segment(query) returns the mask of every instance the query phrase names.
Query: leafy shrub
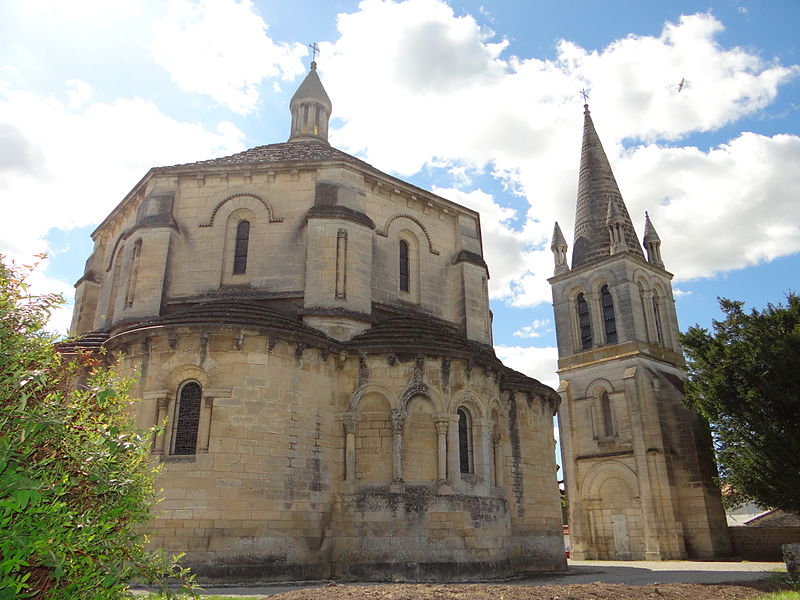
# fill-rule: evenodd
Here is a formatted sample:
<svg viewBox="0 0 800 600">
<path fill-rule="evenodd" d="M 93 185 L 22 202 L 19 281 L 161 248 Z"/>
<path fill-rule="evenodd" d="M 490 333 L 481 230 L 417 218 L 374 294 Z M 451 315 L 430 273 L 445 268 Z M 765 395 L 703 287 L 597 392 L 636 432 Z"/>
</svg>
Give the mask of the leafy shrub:
<svg viewBox="0 0 800 600">
<path fill-rule="evenodd" d="M 154 499 L 154 469 L 147 446 L 153 432 L 137 428 L 130 415 L 127 389 L 131 385 L 87 355 L 68 362 L 54 348 L 55 337 L 45 330 L 51 309 L 63 301 L 57 295 L 30 296 L 25 279 L 30 269 L 6 265 L 0 255 L 0 600 L 15 598 L 104 600 L 123 596 L 132 578 L 163 586 L 171 576 L 192 589 L 191 577 L 172 558 L 147 550 L 141 527 L 150 520 L 150 506 Z"/>
</svg>

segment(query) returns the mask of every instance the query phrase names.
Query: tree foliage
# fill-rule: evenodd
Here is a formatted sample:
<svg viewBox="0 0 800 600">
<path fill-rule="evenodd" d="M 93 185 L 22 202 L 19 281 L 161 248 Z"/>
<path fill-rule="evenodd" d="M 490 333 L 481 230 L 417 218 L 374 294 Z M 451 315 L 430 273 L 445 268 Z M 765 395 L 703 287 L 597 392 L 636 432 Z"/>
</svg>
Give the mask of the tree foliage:
<svg viewBox="0 0 800 600">
<path fill-rule="evenodd" d="M 769 305 L 764 311 L 745 312 L 742 302 L 719 299 L 725 320 L 713 321 L 713 333 L 696 325 L 680 337 L 688 360 L 689 379 L 686 398 L 711 424 L 722 487 L 731 506 L 751 501 L 765 508 L 777 508 L 800 513 L 800 296 L 788 294 L 786 305 Z"/>
<path fill-rule="evenodd" d="M 54 348 L 55 338 L 45 330 L 49 314 L 62 300 L 56 295 L 30 296 L 25 281 L 29 269 L 5 265 L 0 255 L 0 598 L 93 599 L 121 598 L 132 579 L 162 584 L 172 576 L 192 587 L 186 572 L 177 567 L 174 559 L 146 550 L 146 536 L 139 530 L 150 518 L 155 471 L 150 460 L 147 441 L 153 433 L 138 429 L 130 418 L 126 383 L 108 369 L 101 369 L 95 360 L 85 356 L 68 363 Z M 88 373 L 84 384 L 76 388 L 74 382 Z"/>
</svg>

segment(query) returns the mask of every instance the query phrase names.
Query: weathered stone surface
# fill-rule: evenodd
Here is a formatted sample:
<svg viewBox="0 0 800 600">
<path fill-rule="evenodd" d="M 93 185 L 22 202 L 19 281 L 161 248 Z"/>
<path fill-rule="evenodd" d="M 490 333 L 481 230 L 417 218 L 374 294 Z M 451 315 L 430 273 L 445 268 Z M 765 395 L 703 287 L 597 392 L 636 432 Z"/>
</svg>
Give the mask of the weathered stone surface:
<svg viewBox="0 0 800 600">
<path fill-rule="evenodd" d="M 84 335 L 76 345 L 120 354 L 121 371 L 139 375 L 134 410 L 141 426 L 167 425 L 153 441 L 154 459 L 163 462 L 160 479 L 164 500 L 157 505 L 151 542 L 171 552 L 185 552 L 185 560 L 204 580 L 227 581 L 353 577 L 368 579 L 490 578 L 522 571 L 565 569 L 552 421 L 560 397 L 552 389 L 503 365 L 494 354 L 478 213 L 387 175 L 329 145 L 311 128 L 322 113 L 296 111 L 297 141 L 256 148 L 227 158 L 151 170 L 92 235 L 96 246 L 78 287 L 72 332 Z M 198 389 L 202 391 L 192 436 L 177 435 L 185 389 Z M 328 107 L 318 90 L 309 97 L 313 108 Z M 400 242 L 404 242 L 408 259 L 401 267 Z"/>
<path fill-rule="evenodd" d="M 678 324 L 671 284 L 672 275 L 664 269 L 654 245 L 657 241 L 651 224 L 649 260 L 645 258 L 587 108 L 585 118 L 571 270 L 565 264 L 566 242 L 556 226 L 552 247 L 556 274 L 551 279 L 559 357 L 560 394 L 559 429 L 570 518 L 571 557 L 578 559 L 660 560 L 690 557 L 704 559 L 730 555 L 731 545 L 718 490 L 713 483 L 715 474 L 709 434 L 697 416 L 685 407 L 683 387 L 685 368 L 678 337 Z"/>
</svg>

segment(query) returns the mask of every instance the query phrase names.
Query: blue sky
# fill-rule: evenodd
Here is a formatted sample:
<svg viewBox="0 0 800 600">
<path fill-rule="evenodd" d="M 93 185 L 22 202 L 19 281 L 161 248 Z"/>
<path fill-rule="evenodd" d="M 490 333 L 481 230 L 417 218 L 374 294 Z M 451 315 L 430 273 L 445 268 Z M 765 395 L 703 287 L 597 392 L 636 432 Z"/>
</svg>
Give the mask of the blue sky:
<svg viewBox="0 0 800 600">
<path fill-rule="evenodd" d="M 404 1 L 115 0 L 10 0 L 0 6 L 0 251 L 20 261 L 45 250 L 51 258 L 33 281 L 39 289 L 60 290 L 69 298 L 91 249 L 90 232 L 149 168 L 220 156 L 288 138 L 288 100 L 309 67 L 308 42 L 320 43 L 319 72 L 333 103 L 332 143 L 381 169 L 481 211 L 498 355 L 513 367 L 556 386 L 554 336 L 547 278 L 554 268 L 548 242 L 556 219 L 571 244 L 583 110 L 579 89 L 588 88 L 593 118 L 640 236 L 647 209 L 661 237 L 666 268 L 673 272 L 681 327 L 718 317 L 717 295 L 739 299 L 754 307 L 781 301 L 785 292 L 796 289 L 800 262 L 800 50 L 795 29 L 800 20 L 800 2 L 772 0 L 555 2 L 410 0 Z M 54 318 L 54 327 L 68 325 L 70 308 Z"/>
</svg>

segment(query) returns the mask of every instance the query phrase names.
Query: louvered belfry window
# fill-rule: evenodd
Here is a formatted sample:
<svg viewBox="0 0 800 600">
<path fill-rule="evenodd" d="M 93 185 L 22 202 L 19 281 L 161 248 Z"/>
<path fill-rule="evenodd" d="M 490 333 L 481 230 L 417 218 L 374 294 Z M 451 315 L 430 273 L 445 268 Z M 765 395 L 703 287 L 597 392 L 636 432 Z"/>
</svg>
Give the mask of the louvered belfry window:
<svg viewBox="0 0 800 600">
<path fill-rule="evenodd" d="M 191 381 L 186 383 L 180 388 L 173 430 L 173 455 L 192 455 L 196 453 L 197 442 L 200 414 L 202 389 L 199 383 Z"/>
<path fill-rule="evenodd" d="M 246 271 L 248 252 L 250 225 L 249 221 L 243 220 L 237 224 L 234 257 L 233 274 L 244 274 Z"/>
<path fill-rule="evenodd" d="M 603 285 L 601 289 L 601 297 L 606 339 L 606 343 L 612 344 L 617 342 L 617 331 L 616 327 L 613 300 L 607 285 Z"/>
<path fill-rule="evenodd" d="M 592 340 L 591 321 L 588 304 L 585 299 L 584 294 L 580 293 L 577 297 L 577 309 L 581 341 L 581 350 L 587 350 L 592 348 Z"/>
</svg>

